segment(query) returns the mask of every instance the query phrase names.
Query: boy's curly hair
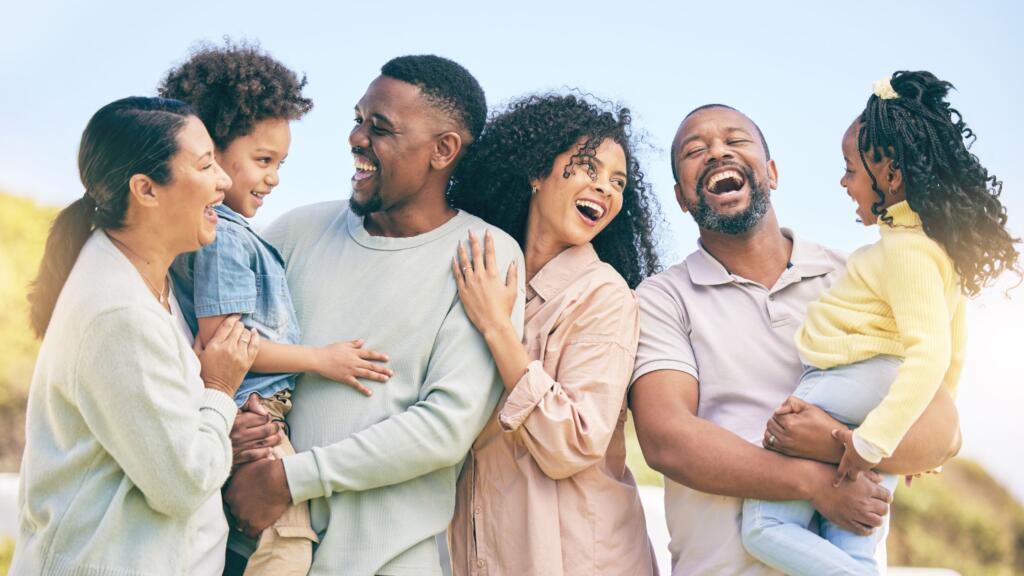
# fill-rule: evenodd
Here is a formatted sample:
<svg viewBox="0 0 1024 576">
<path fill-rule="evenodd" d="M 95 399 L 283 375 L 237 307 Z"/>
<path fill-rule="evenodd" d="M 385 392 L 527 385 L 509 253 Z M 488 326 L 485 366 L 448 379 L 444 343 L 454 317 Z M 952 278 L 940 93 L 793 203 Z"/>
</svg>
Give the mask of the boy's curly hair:
<svg viewBox="0 0 1024 576">
<path fill-rule="evenodd" d="M 188 61 L 170 70 L 158 88 L 159 96 L 184 101 L 192 106 L 207 128 L 217 148 L 224 151 L 234 139 L 250 134 L 257 122 L 268 119 L 297 120 L 311 110 L 313 103 L 301 93 L 307 81 L 304 75 L 300 78 L 290 69 L 260 50 L 258 46 L 232 43 L 229 39 L 223 47 L 202 44 L 194 50 Z"/>
</svg>

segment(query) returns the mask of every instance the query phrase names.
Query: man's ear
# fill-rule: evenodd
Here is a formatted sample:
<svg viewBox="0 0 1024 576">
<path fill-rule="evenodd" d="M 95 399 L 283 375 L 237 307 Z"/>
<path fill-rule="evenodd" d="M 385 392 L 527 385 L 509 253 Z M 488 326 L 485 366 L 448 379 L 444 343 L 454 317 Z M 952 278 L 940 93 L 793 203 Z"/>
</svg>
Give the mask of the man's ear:
<svg viewBox="0 0 1024 576">
<path fill-rule="evenodd" d="M 443 132 L 437 139 L 434 152 L 431 158 L 431 166 L 436 170 L 444 170 L 452 166 L 462 151 L 463 145 L 463 140 L 461 135 L 455 131 Z"/>
<path fill-rule="evenodd" d="M 777 189 L 778 181 L 778 177 L 777 166 L 773 158 L 767 162 L 767 172 L 769 181 L 770 189 L 773 190 Z"/>
<path fill-rule="evenodd" d="M 684 199 L 682 188 L 678 181 L 674 185 L 674 189 L 677 202 L 680 207 L 685 214 L 689 211 L 687 204 Z"/>
<path fill-rule="evenodd" d="M 130 194 L 140 206 L 147 207 L 156 207 L 159 203 L 158 195 L 155 189 L 155 184 L 150 177 L 143 174 L 134 174 L 129 181 L 129 186 Z"/>
</svg>

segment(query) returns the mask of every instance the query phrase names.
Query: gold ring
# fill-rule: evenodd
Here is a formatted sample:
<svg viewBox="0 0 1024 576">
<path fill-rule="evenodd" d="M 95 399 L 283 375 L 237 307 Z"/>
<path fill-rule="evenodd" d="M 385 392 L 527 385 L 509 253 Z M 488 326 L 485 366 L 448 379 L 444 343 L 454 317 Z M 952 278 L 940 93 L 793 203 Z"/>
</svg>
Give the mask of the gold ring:
<svg viewBox="0 0 1024 576">
<path fill-rule="evenodd" d="M 245 344 L 249 343 L 250 341 L 249 337 L 244 339 L 240 339 L 241 342 Z"/>
<path fill-rule="evenodd" d="M 462 269 L 463 273 L 465 274 L 467 270 L 471 270 L 474 268 L 471 266 L 463 266 Z"/>
</svg>

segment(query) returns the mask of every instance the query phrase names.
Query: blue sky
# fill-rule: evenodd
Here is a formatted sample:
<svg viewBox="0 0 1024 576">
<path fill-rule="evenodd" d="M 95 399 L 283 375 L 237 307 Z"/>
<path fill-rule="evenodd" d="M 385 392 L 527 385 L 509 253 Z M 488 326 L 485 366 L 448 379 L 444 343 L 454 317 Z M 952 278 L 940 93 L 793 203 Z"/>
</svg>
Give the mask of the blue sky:
<svg viewBox="0 0 1024 576">
<path fill-rule="evenodd" d="M 958 86 L 951 100 L 979 136 L 973 150 L 1003 182 L 1013 231 L 1024 235 L 1024 164 L 1018 159 L 1021 151 L 1024 42 L 1018 29 L 1024 15 L 1020 2 L 739 2 L 721 3 L 589 2 L 442 3 L 377 1 L 358 4 L 239 2 L 18 2 L 5 6 L 0 45 L 0 189 L 62 205 L 81 195 L 75 159 L 80 133 L 93 111 L 121 96 L 152 94 L 166 69 L 185 59 L 197 41 L 254 40 L 282 62 L 307 75 L 315 109 L 293 127 L 293 145 L 281 182 L 255 221 L 262 225 L 296 205 L 348 196 L 352 164 L 346 141 L 355 103 L 387 58 L 408 53 L 438 53 L 464 64 L 480 81 L 492 106 L 529 92 L 575 87 L 630 106 L 651 147 L 642 159 L 667 216 L 661 251 L 671 263 L 693 250 L 697 230 L 674 203 L 667 151 L 676 127 L 687 110 L 708 102 L 725 102 L 744 111 L 762 126 L 780 170 L 780 186 L 772 198 L 782 222 L 804 236 L 848 250 L 873 240 L 878 232 L 856 225 L 853 205 L 838 184 L 842 171 L 840 136 L 869 96 L 872 82 L 899 69 L 928 69 Z M 980 439 L 965 426 L 970 451 L 999 472 L 1005 444 L 988 441 L 1010 425 L 988 412 L 993 400 L 1019 393 L 1021 378 L 1006 363 L 1024 320 L 1024 291 L 1012 303 L 990 296 L 981 299 L 982 337 L 995 338 L 972 357 L 990 390 L 983 399 L 961 398 L 965 421 L 975 401 Z M 1024 473 L 1019 467 L 999 474 L 1005 480 Z M 1017 495 L 1024 498 L 1024 481 L 1015 483 Z M 1017 416 L 1003 407 L 1005 418 Z"/>
</svg>

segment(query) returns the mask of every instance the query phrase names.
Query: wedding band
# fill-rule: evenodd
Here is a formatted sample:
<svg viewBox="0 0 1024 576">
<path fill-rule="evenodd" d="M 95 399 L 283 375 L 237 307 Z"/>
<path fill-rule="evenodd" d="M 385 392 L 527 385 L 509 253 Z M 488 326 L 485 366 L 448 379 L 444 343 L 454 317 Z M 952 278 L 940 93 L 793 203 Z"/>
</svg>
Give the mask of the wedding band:
<svg viewBox="0 0 1024 576">
<path fill-rule="evenodd" d="M 244 344 L 248 344 L 250 341 L 250 339 L 248 338 L 240 338 L 240 341 Z"/>
<path fill-rule="evenodd" d="M 776 437 L 772 434 L 769 433 L 768 440 L 768 444 L 770 447 L 774 447 L 776 441 Z"/>
<path fill-rule="evenodd" d="M 465 274 L 467 270 L 471 270 L 473 269 L 472 266 L 463 266 L 462 269 L 463 273 Z"/>
</svg>

